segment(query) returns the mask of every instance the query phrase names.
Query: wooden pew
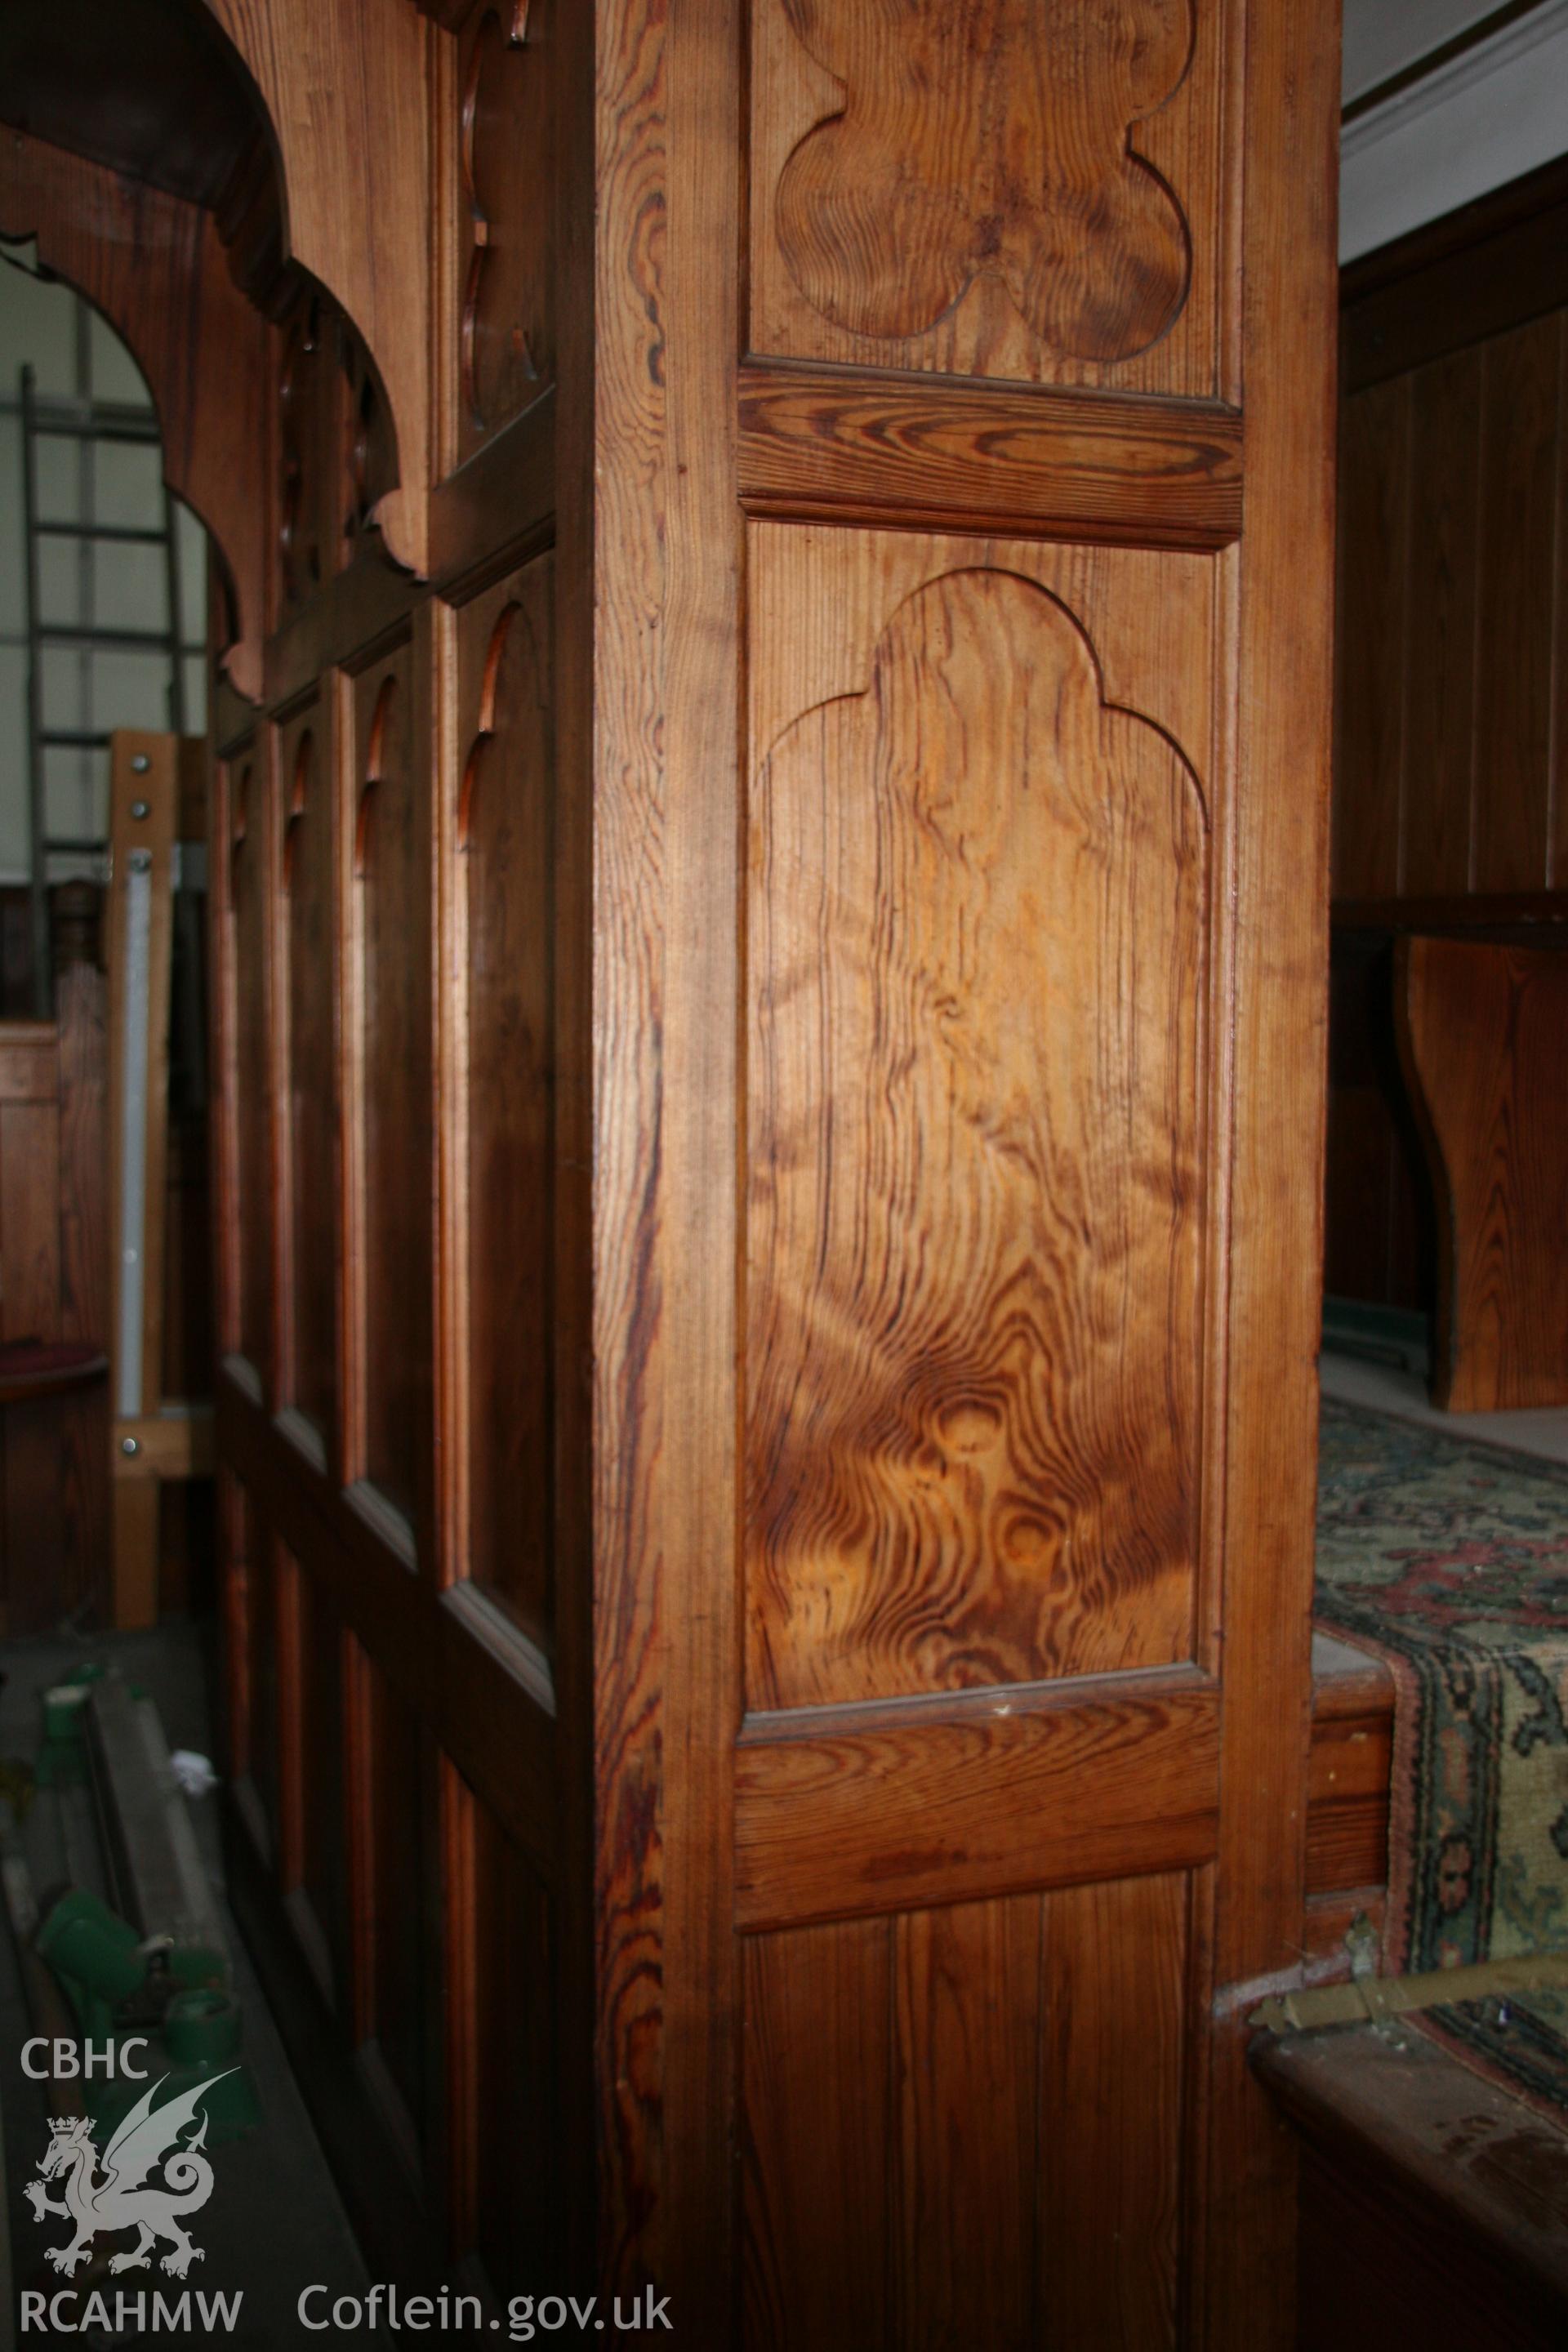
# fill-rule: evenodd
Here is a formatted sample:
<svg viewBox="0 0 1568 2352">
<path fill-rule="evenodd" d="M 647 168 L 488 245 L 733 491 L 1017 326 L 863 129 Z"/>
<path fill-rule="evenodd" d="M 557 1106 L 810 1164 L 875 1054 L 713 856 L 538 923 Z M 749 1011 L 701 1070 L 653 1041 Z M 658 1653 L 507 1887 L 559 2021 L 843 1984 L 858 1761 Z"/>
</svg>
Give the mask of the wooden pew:
<svg viewBox="0 0 1568 2352">
<path fill-rule="evenodd" d="M 109 1328 L 108 1182 L 104 977 L 75 935 L 72 960 L 59 964 L 55 1021 L 0 1024 L 0 1340 L 105 1342 Z M 100 1618 L 106 1604 L 109 1578 L 110 1447 L 107 1391 L 101 1383 L 84 1391 L 11 1403 L 0 1419 L 0 1619 L 8 1636 L 41 1631 L 68 1614 Z"/>
<path fill-rule="evenodd" d="M 1403 1067 L 1428 1160 L 1438 1221 L 1437 1289 L 1432 1383 L 1435 1402 L 1459 1412 L 1568 1404 L 1568 952 L 1468 938 L 1415 935 L 1400 940 L 1394 967 L 1395 1023 Z"/>
<path fill-rule="evenodd" d="M 1432 2352 L 1557 2352 L 1568 2336 L 1568 2137 L 1415 2032 L 1388 2037 L 1370 2025 L 1257 2039 L 1252 2064 L 1300 2137 L 1298 2344 L 1300 2352 L 1385 2352 L 1389 2343 L 1410 2342 Z"/>
</svg>

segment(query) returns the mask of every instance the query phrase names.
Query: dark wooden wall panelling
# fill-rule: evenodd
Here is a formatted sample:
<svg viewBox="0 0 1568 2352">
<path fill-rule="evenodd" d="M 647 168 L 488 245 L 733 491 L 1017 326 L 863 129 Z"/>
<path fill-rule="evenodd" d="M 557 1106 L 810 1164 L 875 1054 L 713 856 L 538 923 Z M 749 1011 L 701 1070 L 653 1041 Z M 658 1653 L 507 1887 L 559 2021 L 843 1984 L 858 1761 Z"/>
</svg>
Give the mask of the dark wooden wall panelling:
<svg viewBox="0 0 1568 2352">
<path fill-rule="evenodd" d="M 1568 913 L 1568 798 L 1561 771 L 1568 709 L 1568 167 L 1559 162 L 1353 266 L 1343 275 L 1333 867 L 1335 932 L 1325 1276 L 1331 1293 L 1423 1310 L 1436 1304 L 1436 1222 L 1430 1185 L 1397 1076 L 1394 1045 L 1391 940 L 1396 929 L 1474 930 L 1522 943 Z"/>
</svg>

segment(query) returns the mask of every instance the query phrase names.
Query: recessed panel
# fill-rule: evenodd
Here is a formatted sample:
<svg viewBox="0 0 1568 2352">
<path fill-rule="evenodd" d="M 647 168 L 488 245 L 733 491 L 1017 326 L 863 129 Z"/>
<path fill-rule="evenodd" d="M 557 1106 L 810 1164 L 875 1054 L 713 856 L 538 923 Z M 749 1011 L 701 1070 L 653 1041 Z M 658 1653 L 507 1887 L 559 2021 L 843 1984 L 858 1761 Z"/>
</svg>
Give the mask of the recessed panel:
<svg viewBox="0 0 1568 2352">
<path fill-rule="evenodd" d="M 371 1855 L 371 1982 L 369 2071 L 391 2125 L 416 2164 L 427 2163 L 437 2122 L 439 2090 L 437 1942 L 439 1930 L 435 1751 L 417 1717 L 374 1666 L 369 1664 L 369 1812 Z"/>
<path fill-rule="evenodd" d="M 359 1034 L 356 1061 L 359 1372 L 363 1423 L 360 1472 L 405 1518 L 414 1521 L 424 1487 L 430 1439 L 432 1372 L 432 1129 L 430 1003 L 430 828 L 425 751 L 415 751 L 411 654 L 405 646 L 355 680 L 354 699 L 359 775 L 354 858 L 356 985 Z"/>
<path fill-rule="evenodd" d="M 1142 388 L 1198 395 L 1223 394 L 1225 197 L 1219 156 L 1228 16 L 1219 0 L 909 0 L 896 7 L 847 0 L 754 0 L 751 18 L 751 349 L 760 353 L 1046 383 Z"/>
<path fill-rule="evenodd" d="M 349 1870 L 345 1771 L 345 1666 L 343 1628 L 337 1612 L 318 1577 L 300 1565 L 299 1575 L 300 1663 L 299 1714 L 303 1781 L 300 1889 L 307 1903 L 311 1961 L 328 2000 L 346 2017 L 351 1984 Z"/>
<path fill-rule="evenodd" d="M 553 1920 L 546 1886 L 483 1804 L 475 1800 L 474 1916 L 476 2013 L 476 2248 L 491 2285 L 501 2298 L 528 2290 L 549 2274 L 561 2243 L 559 2132 L 555 2073 Z"/>
<path fill-rule="evenodd" d="M 1176 2342 L 1188 1887 L 1184 1876 L 1161 1876 L 748 1937 L 742 1956 L 744 2342 L 751 2352 L 801 2344 L 891 2352 L 983 2344 L 992 2352 L 1122 2345 L 1151 2352 Z"/>
<path fill-rule="evenodd" d="M 265 1378 L 271 1365 L 271 1132 L 268 1080 L 266 933 L 268 891 L 267 764 L 258 749 L 234 761 L 229 772 L 228 800 L 230 824 L 228 898 L 232 940 L 233 1033 L 235 1054 L 235 1223 L 237 1230 L 237 1329 L 234 1336 L 239 1350 Z"/>
<path fill-rule="evenodd" d="M 324 1442 L 335 1433 L 338 1185 L 336 1150 L 334 815 L 329 747 L 320 704 L 316 702 L 279 731 L 283 884 L 288 990 L 287 1112 L 290 1301 L 288 1401 L 308 1419 Z"/>
<path fill-rule="evenodd" d="M 467 1076 L 465 1094 L 468 1378 L 468 1560 L 469 1575 L 496 1592 L 536 1642 L 548 1645 L 552 1612 L 553 1086 L 554 784 L 550 647 L 552 559 L 545 557 L 458 615 L 460 662 L 467 742 L 458 814 L 459 873 L 465 935 Z"/>
<path fill-rule="evenodd" d="M 756 646 L 837 691 L 805 705 L 765 745 L 752 774 L 749 829 L 745 1383 L 748 1695 L 752 1706 L 792 1706 L 1165 1664 L 1190 1654 L 1197 1551 L 1204 996 L 1208 914 L 1208 816 L 1197 773 L 1171 731 L 1138 706 L 1138 685 L 1178 640 L 1204 679 L 1212 583 L 1186 559 L 1170 559 L 1159 622 L 1097 627 L 1139 571 L 1030 550 L 1033 579 L 959 541 L 896 546 L 868 535 L 780 533 L 756 565 Z"/>
<path fill-rule="evenodd" d="M 475 12 L 462 37 L 459 139 L 461 262 L 459 449 L 465 457 L 492 431 L 529 406 L 554 376 L 552 231 L 554 123 L 559 106 L 552 0 L 500 0 Z"/>
<path fill-rule="evenodd" d="M 282 1676 L 279 1623 L 279 1578 L 276 1541 L 246 1497 L 242 1523 L 247 1586 L 246 1630 L 249 1694 L 248 1776 L 258 1802 L 258 1825 L 263 1830 L 270 1855 L 278 1856 L 281 1843 L 283 1762 L 281 1735 Z"/>
</svg>

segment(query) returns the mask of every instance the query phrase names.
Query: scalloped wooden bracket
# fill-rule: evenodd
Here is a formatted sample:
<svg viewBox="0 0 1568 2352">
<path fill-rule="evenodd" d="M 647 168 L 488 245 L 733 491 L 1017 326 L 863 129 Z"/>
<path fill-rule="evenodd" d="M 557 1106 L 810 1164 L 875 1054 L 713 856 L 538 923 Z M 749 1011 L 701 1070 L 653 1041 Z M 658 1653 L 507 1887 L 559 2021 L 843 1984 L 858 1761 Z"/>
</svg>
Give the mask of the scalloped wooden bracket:
<svg viewBox="0 0 1568 2352">
<path fill-rule="evenodd" d="M 264 399 L 268 374 L 266 322 L 237 289 L 210 212 L 24 133 L 7 131 L 0 142 L 0 236 L 37 238 L 40 260 L 92 302 L 127 343 L 148 382 L 163 436 L 164 480 L 205 523 L 229 569 L 237 633 L 223 660 L 232 685 L 253 702 L 261 697 L 266 557 Z"/>
<path fill-rule="evenodd" d="M 335 296 L 364 340 L 390 407 L 398 453 L 399 486 L 381 499 L 374 517 L 392 558 L 422 577 L 427 571 L 433 445 L 431 218 L 433 197 L 428 88 L 437 26 L 400 0 L 202 0 L 235 47 L 255 81 L 278 142 L 284 192 L 286 251 Z"/>
</svg>

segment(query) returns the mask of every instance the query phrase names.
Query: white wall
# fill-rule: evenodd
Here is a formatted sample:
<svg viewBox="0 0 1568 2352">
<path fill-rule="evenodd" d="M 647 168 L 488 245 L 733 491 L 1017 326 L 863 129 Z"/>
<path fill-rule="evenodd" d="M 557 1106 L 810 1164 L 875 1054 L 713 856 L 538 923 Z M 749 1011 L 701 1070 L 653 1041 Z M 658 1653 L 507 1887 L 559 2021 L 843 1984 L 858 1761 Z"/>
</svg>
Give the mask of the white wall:
<svg viewBox="0 0 1568 2352">
<path fill-rule="evenodd" d="M 145 416 L 152 412 L 147 386 L 121 341 L 72 291 L 0 260 L 0 882 L 25 880 L 29 865 L 26 552 L 24 539 L 20 372 L 31 363 L 39 404 L 92 401 Z M 167 577 L 163 550 L 151 546 L 98 541 L 85 565 L 79 541 L 49 538 L 40 542 L 40 614 L 47 623 L 143 631 L 168 628 Z M 45 725 L 81 732 L 169 725 L 168 662 L 162 651 L 45 648 L 42 658 Z M 89 507 L 96 521 L 141 529 L 160 527 L 163 516 L 161 460 L 157 445 L 93 445 L 50 438 L 38 444 L 36 486 L 40 518 L 79 520 Z M 46 761 L 48 832 L 55 837 L 102 838 L 107 807 L 107 753 L 52 748 Z M 189 511 L 176 505 L 183 632 L 187 644 L 200 646 L 205 625 L 205 534 Z M 205 662 L 199 652 L 184 661 L 187 728 L 198 732 L 205 724 Z"/>
<path fill-rule="evenodd" d="M 1347 106 L 1495 11 L 1499 0 L 1344 0 L 1342 97 Z"/>
<path fill-rule="evenodd" d="M 1346 125 L 1342 138 L 1341 259 L 1347 262 L 1568 152 L 1568 0 L 1542 0 L 1543 4 Z M 1374 87 L 1492 10 L 1468 0 L 1346 0 L 1345 88 L 1348 100 Z"/>
</svg>

